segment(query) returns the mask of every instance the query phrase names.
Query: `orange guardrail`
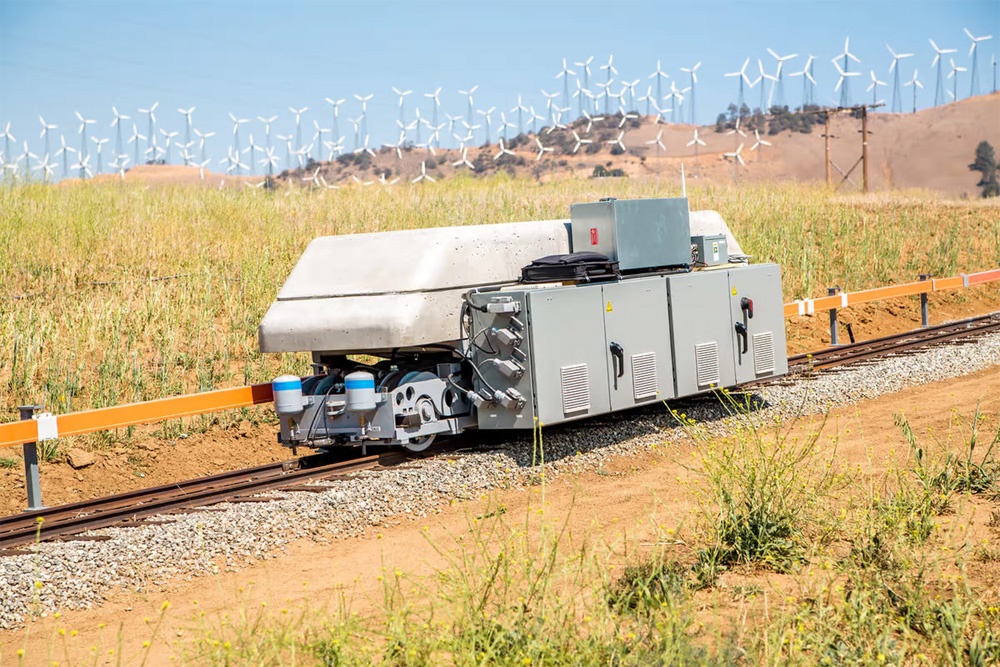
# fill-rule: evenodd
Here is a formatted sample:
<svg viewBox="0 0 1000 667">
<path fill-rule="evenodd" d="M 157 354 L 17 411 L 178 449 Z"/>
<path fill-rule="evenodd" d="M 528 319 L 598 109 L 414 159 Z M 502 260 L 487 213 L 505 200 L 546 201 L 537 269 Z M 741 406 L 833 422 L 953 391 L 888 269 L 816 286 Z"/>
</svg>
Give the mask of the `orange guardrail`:
<svg viewBox="0 0 1000 667">
<path fill-rule="evenodd" d="M 53 416 L 47 415 L 38 420 L 26 420 L 0 424 L 0 448 L 38 441 L 41 428 L 51 437 L 64 437 L 120 428 L 251 406 L 273 401 L 271 384 L 254 385 L 166 398 L 150 401 Z M 941 279 L 934 279 L 812 299 L 798 300 L 784 305 L 784 316 L 804 315 L 889 298 L 915 295 L 977 285 L 1000 280 L 1000 269 Z"/>
<path fill-rule="evenodd" d="M 930 278 L 926 280 L 854 292 L 843 292 L 835 295 L 810 299 L 797 300 L 784 305 L 784 313 L 786 317 L 801 315 L 811 315 L 817 312 L 827 311 L 884 299 L 943 291 L 1000 281 L 1000 269 L 986 271 L 939 279 Z"/>
<path fill-rule="evenodd" d="M 174 419 L 212 412 L 251 406 L 273 401 L 272 386 L 268 383 L 166 398 L 150 401 L 65 414 L 54 417 L 58 436 L 63 437 Z M 0 448 L 38 441 L 39 425 L 36 419 L 0 424 Z"/>
</svg>

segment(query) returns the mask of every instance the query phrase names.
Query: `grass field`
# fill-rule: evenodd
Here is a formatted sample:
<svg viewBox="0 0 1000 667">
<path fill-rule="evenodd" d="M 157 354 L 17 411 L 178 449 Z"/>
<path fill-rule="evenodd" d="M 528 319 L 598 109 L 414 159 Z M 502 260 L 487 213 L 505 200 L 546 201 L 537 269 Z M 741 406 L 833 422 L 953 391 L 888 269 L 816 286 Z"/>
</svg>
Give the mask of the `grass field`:
<svg viewBox="0 0 1000 667">
<path fill-rule="evenodd" d="M 306 372 L 306 356 L 262 357 L 256 349 L 256 326 L 306 244 L 315 236 L 410 228 L 567 217 L 570 204 L 606 196 L 625 198 L 679 195 L 678 187 L 631 180 L 569 181 L 547 184 L 498 177 L 484 180 L 458 179 L 429 187 L 351 188 L 322 193 L 299 189 L 286 196 L 261 191 L 81 184 L 65 188 L 37 185 L 0 188 L 0 302 L 0 421 L 13 420 L 17 404 L 40 403 L 59 413 L 251 382 L 265 382 L 280 372 Z M 941 276 L 995 267 L 1000 263 L 1000 208 L 977 202 L 942 202 L 920 194 L 873 198 L 843 198 L 814 187 L 785 184 L 739 188 L 691 188 L 691 207 L 718 209 L 755 261 L 774 261 L 783 265 L 785 299 L 820 295 L 828 284 L 857 289 L 911 279 L 923 272 Z"/>
</svg>

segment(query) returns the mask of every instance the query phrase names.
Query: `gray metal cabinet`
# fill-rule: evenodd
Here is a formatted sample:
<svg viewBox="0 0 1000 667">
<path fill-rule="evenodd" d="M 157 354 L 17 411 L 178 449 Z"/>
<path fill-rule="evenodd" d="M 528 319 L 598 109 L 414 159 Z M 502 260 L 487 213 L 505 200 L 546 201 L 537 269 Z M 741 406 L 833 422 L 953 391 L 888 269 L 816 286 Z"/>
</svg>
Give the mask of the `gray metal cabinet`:
<svg viewBox="0 0 1000 667">
<path fill-rule="evenodd" d="M 527 293 L 531 338 L 532 371 L 537 415 L 542 424 L 552 424 L 610 412 L 609 379 L 603 320 L 604 306 L 601 284 L 596 285 L 533 290 Z"/>
<path fill-rule="evenodd" d="M 675 375 L 675 390 L 678 397 L 695 394 L 735 384 L 735 334 L 730 306 L 729 287 L 729 274 L 725 269 L 669 275 L 666 280 L 670 309 L 670 329 Z"/>
<path fill-rule="evenodd" d="M 786 374 L 787 370 L 786 345 L 780 267 L 775 264 L 761 264 L 729 269 L 729 288 L 730 311 L 734 329 L 742 327 L 741 331 L 733 340 L 733 351 L 735 360 L 736 382 L 740 384 L 763 377 Z"/>
<path fill-rule="evenodd" d="M 674 394 L 666 284 L 664 276 L 604 284 L 602 288 L 604 304 L 604 325 L 611 409 L 620 410 L 659 400 L 673 398 Z"/>
</svg>

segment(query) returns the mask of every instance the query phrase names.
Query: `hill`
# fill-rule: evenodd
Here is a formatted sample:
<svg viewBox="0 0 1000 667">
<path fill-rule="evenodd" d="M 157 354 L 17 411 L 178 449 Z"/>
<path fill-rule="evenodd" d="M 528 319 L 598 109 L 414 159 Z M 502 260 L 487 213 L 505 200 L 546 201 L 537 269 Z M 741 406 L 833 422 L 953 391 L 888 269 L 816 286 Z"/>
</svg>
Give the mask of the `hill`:
<svg viewBox="0 0 1000 667">
<path fill-rule="evenodd" d="M 541 180 L 594 177 L 595 173 L 619 173 L 632 178 L 679 179 L 682 163 L 689 179 L 711 183 L 779 181 L 821 182 L 825 180 L 823 124 L 816 124 L 810 133 L 783 131 L 771 136 L 761 131 L 761 138 L 771 143 L 752 150 L 757 138 L 749 131 L 746 137 L 716 131 L 715 125 L 696 128 L 703 145 L 690 145 L 696 127 L 688 124 L 658 124 L 654 117 L 622 117 L 621 113 L 590 123 L 583 118 L 566 127 L 542 128 L 538 134 L 523 134 L 503 142 L 513 154 L 501 154 L 498 143 L 467 148 L 468 168 L 460 150 L 419 148 L 412 146 L 346 153 L 331 161 L 312 161 L 304 168 L 284 171 L 274 179 L 279 187 L 326 187 L 375 186 L 415 180 L 423 169 L 431 179 L 453 178 L 463 174 L 482 176 L 500 171 Z M 989 94 L 909 114 L 873 113 L 869 115 L 869 177 L 871 190 L 921 188 L 953 197 L 979 197 L 978 175 L 968 169 L 978 143 L 984 139 L 1000 149 L 1000 94 Z M 851 175 L 839 188 L 853 192 L 861 187 L 861 121 L 841 113 L 830 118 L 833 184 L 841 184 L 843 172 Z M 128 170 L 125 182 L 203 184 L 224 187 L 262 184 L 263 176 L 232 176 L 205 171 L 203 180 L 197 167 L 146 165 Z M 724 154 L 735 151 L 742 142 L 745 165 L 738 167 Z M 628 149 L 621 151 L 617 139 Z M 109 181 L 119 177 L 102 176 Z"/>
</svg>

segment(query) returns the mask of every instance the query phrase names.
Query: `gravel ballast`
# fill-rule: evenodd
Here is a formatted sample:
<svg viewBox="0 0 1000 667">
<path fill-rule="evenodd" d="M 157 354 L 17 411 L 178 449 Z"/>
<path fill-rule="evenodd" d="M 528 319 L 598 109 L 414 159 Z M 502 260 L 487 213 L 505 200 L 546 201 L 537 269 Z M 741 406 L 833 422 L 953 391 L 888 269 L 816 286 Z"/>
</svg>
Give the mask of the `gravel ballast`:
<svg viewBox="0 0 1000 667">
<path fill-rule="evenodd" d="M 360 473 L 347 480 L 328 484 L 329 490 L 319 493 L 269 491 L 266 496 L 279 498 L 268 502 L 225 504 L 206 510 L 160 518 L 171 523 L 95 531 L 111 540 L 40 544 L 32 548 L 35 553 L 0 557 L 0 629 L 19 628 L 30 615 L 44 615 L 53 611 L 94 607 L 119 589 L 154 590 L 172 578 L 191 578 L 228 569 L 237 569 L 258 560 L 274 557 L 291 541 L 307 536 L 320 540 L 359 535 L 395 516 L 421 517 L 453 499 L 473 499 L 492 489 L 522 487 L 535 479 L 540 470 L 534 467 L 531 435 L 506 438 L 499 449 L 423 461 L 417 468 L 387 469 Z M 811 379 L 754 388 L 766 406 L 764 416 L 791 417 L 815 413 L 919 385 L 960 376 L 1000 365 L 1000 334 L 993 334 L 965 344 L 946 346 L 817 375 Z M 681 436 L 672 417 L 661 407 L 651 407 L 545 431 L 546 475 L 598 468 L 609 458 L 636 453 Z M 707 399 L 681 401 L 676 407 L 698 421 L 708 421 L 722 433 L 727 420 L 717 402 Z"/>
</svg>

